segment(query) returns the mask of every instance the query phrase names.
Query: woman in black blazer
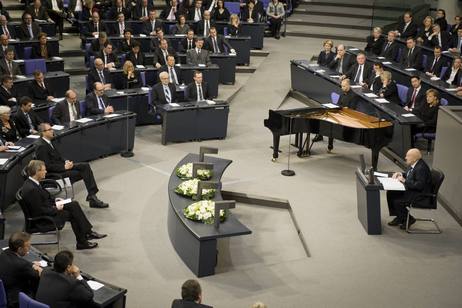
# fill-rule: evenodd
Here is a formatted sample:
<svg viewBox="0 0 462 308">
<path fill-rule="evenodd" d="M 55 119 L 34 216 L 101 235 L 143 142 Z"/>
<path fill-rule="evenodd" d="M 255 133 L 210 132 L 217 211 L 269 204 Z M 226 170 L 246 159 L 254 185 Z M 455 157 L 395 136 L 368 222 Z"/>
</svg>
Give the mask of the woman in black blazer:
<svg viewBox="0 0 462 308">
<path fill-rule="evenodd" d="M 437 90 L 433 89 L 428 89 L 426 92 L 426 103 L 420 105 L 413 109 L 413 113 L 425 123 L 412 127 L 412 134 L 421 133 L 434 133 L 436 130 L 437 120 L 440 103 L 439 94 Z"/>
<path fill-rule="evenodd" d="M 241 14 L 241 20 L 245 22 L 250 22 L 250 23 L 259 21 L 259 16 L 258 11 L 255 7 L 255 3 L 254 0 L 250 0 L 244 8 Z"/>
<path fill-rule="evenodd" d="M 382 88 L 378 91 L 378 95 L 382 98 L 384 98 L 393 103 L 400 105 L 400 101 L 396 84 L 392 79 L 392 75 L 389 71 L 385 71 L 381 74 Z"/>
<path fill-rule="evenodd" d="M 38 37 L 38 41 L 39 41 L 38 45 L 35 45 L 33 49 L 33 58 L 38 59 L 49 59 L 55 56 L 57 56 L 47 47 L 49 46 L 47 42 L 47 34 L 42 32 L 41 32 Z"/>
<path fill-rule="evenodd" d="M 324 50 L 320 52 L 317 62 L 319 65 L 326 66 L 331 62 L 332 62 L 335 57 L 336 54 L 332 51 L 333 45 L 333 44 L 332 40 L 325 40 L 323 44 Z"/>
<path fill-rule="evenodd" d="M 228 27 L 228 35 L 235 36 L 236 36 L 240 35 L 241 29 L 240 19 L 239 19 L 238 15 L 234 14 L 233 13 L 230 17 L 230 24 Z"/>
<path fill-rule="evenodd" d="M 135 70 L 135 68 L 132 62 L 128 60 L 124 62 L 123 69 L 123 80 L 124 80 L 123 84 L 123 88 L 126 89 L 138 88 L 141 87 L 141 78 L 139 72 Z"/>
<path fill-rule="evenodd" d="M 371 53 L 378 56 L 381 52 L 382 51 L 385 40 L 384 39 L 381 35 L 383 30 L 379 27 L 375 27 L 373 30 L 371 35 L 367 37 L 367 44 L 365 48 L 366 53 Z"/>
<path fill-rule="evenodd" d="M 11 118 L 11 108 L 7 106 L 0 106 L 0 137 L 4 140 L 8 142 L 15 142 L 18 140 L 16 127 L 14 122 Z"/>
<path fill-rule="evenodd" d="M 423 44 L 421 45 L 428 45 L 428 37 L 432 34 L 433 30 L 433 24 L 434 22 L 432 17 L 430 16 L 426 16 L 423 21 L 422 24 L 422 25 L 419 29 L 417 36 L 418 40 Z"/>
<path fill-rule="evenodd" d="M 442 80 L 447 82 L 448 84 L 456 86 L 459 86 L 461 80 L 462 72 L 462 59 L 459 57 L 455 57 L 453 61 L 453 65 L 449 68 L 446 71 L 442 78 Z"/>
<path fill-rule="evenodd" d="M 224 7 L 224 1 L 222 0 L 218 0 L 216 8 L 213 10 L 212 19 L 216 21 L 228 21 L 230 17 L 230 13 L 226 7 Z"/>
</svg>

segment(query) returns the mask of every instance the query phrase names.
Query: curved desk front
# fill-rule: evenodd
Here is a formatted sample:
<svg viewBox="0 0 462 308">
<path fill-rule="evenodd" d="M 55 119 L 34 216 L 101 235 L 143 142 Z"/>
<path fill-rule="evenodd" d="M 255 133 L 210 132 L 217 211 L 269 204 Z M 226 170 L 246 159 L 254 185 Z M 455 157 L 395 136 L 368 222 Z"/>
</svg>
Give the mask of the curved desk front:
<svg viewBox="0 0 462 308">
<path fill-rule="evenodd" d="M 170 176 L 168 188 L 169 200 L 168 223 L 168 230 L 170 239 L 173 246 L 177 253 L 183 261 L 197 277 L 214 275 L 218 257 L 217 244 L 217 240 L 221 238 L 251 234 L 251 230 L 244 225 L 230 212 L 225 221 L 217 229 L 212 225 L 192 221 L 183 216 L 183 209 L 195 201 L 189 198 L 183 197 L 175 193 L 175 188 L 183 181 L 176 174 L 175 170 L 180 166 L 187 163 L 199 161 L 199 155 L 195 154 L 187 154 L 177 165 Z M 224 159 L 205 156 L 205 163 L 213 163 L 213 177 L 210 181 L 220 181 L 224 171 L 232 161 Z M 218 201 L 223 200 L 219 189 L 217 191 L 213 200 Z"/>
</svg>

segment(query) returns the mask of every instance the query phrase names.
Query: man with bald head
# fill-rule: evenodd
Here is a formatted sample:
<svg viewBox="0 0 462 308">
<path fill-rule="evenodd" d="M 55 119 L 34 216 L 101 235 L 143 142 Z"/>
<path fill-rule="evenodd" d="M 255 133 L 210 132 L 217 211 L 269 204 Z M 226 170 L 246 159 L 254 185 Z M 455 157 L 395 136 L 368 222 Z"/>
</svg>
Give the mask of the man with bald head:
<svg viewBox="0 0 462 308">
<path fill-rule="evenodd" d="M 163 71 L 159 75 L 160 82 L 155 85 L 152 90 L 152 104 L 155 106 L 159 105 L 172 103 L 176 102 L 177 98 L 176 93 L 176 88 L 174 84 L 170 82 L 170 77 L 167 72 Z"/>
<path fill-rule="evenodd" d="M 60 125 L 64 125 L 77 120 L 80 119 L 80 107 L 78 101 L 76 92 L 70 88 L 65 94 L 65 100 L 57 103 L 53 111 L 52 116 L 52 123 Z"/>
<path fill-rule="evenodd" d="M 93 86 L 95 82 L 99 82 L 103 84 L 105 90 L 108 90 L 112 88 L 112 79 L 111 75 L 109 71 L 105 66 L 103 60 L 100 58 L 96 58 L 94 61 L 94 68 L 91 69 L 88 74 L 87 79 L 88 85 L 92 87 Z M 93 90 L 93 88 L 91 88 L 87 90 Z"/>
<path fill-rule="evenodd" d="M 337 46 L 336 51 L 336 56 L 328 65 L 328 67 L 335 70 L 341 74 L 346 74 L 349 70 L 352 65 L 352 60 L 350 56 L 345 52 L 345 48 L 343 44 L 341 44 Z"/>
<path fill-rule="evenodd" d="M 8 25 L 8 21 L 5 15 L 0 15 L 0 34 L 5 35 L 6 35 L 8 39 L 14 39 L 16 38 L 16 34 L 15 30 L 13 26 Z"/>
<path fill-rule="evenodd" d="M 103 84 L 97 81 L 94 85 L 94 91 L 88 94 L 85 99 L 87 107 L 87 114 L 90 115 L 108 114 L 114 112 L 113 107 L 109 103 L 108 98 L 105 94 L 105 89 Z"/>
<path fill-rule="evenodd" d="M 395 216 L 397 217 L 387 224 L 393 226 L 400 226 L 401 229 L 406 229 L 406 222 L 408 211 L 406 207 L 412 200 L 416 200 L 422 207 L 426 207 L 424 201 L 429 198 L 422 199 L 419 203 L 418 195 L 425 193 L 432 193 L 432 175 L 429 167 L 423 159 L 419 149 L 413 148 L 408 151 L 405 158 L 408 168 L 406 172 L 401 173 L 401 172 L 394 173 L 392 177 L 403 183 L 406 189 L 405 191 L 387 191 L 387 198 L 390 216 Z M 416 219 L 410 215 L 409 222 L 409 226 L 415 223 Z"/>
</svg>

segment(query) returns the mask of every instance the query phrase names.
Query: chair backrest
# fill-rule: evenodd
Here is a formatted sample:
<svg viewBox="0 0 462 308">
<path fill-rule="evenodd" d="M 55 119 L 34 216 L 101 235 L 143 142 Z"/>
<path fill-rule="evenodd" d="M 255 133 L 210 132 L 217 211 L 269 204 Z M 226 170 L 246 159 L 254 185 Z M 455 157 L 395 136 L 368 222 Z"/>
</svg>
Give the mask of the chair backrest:
<svg viewBox="0 0 462 308">
<path fill-rule="evenodd" d="M 23 55 L 23 59 L 31 59 L 32 55 L 32 47 L 28 46 L 30 47 L 24 47 Z"/>
<path fill-rule="evenodd" d="M 235 14 L 239 15 L 240 13 L 240 2 L 228 2 L 228 1 L 223 4 L 225 4 L 225 8 L 227 8 L 230 14 Z"/>
<path fill-rule="evenodd" d="M 336 105 L 338 104 L 338 99 L 339 101 L 340 96 L 339 94 L 335 92 L 331 92 L 331 102 Z"/>
<path fill-rule="evenodd" d="M 28 75 L 32 75 L 34 71 L 36 71 L 37 70 L 43 72 L 41 73 L 45 73 L 47 72 L 46 63 L 45 59 L 27 59 L 29 60 L 24 60 L 25 74 Z"/>
<path fill-rule="evenodd" d="M 397 84 L 398 95 L 402 104 L 400 105 L 404 105 L 406 103 L 408 91 L 409 89 L 408 87 L 401 84 Z"/>
<path fill-rule="evenodd" d="M 0 308 L 6 308 L 7 306 L 7 300 L 4 285 L 1 279 L 0 280 Z"/>
<path fill-rule="evenodd" d="M 449 67 L 445 66 L 443 68 L 442 66 L 441 72 L 439 78 L 443 78 L 443 77 L 446 72 L 448 68 Z"/>
<path fill-rule="evenodd" d="M 172 25 L 168 25 L 168 34 L 173 34 L 173 31 L 176 26 L 175 24 L 170 24 Z"/>
<path fill-rule="evenodd" d="M 119 53 L 118 57 L 121 65 L 123 65 L 126 59 L 126 54 L 124 53 L 120 54 Z"/>
<path fill-rule="evenodd" d="M 48 110 L 48 118 L 51 124 L 53 122 L 52 119 L 53 110 L 55 109 L 55 106 L 51 106 Z"/>
<path fill-rule="evenodd" d="M 35 300 L 34 300 L 22 292 L 20 292 L 19 295 L 19 304 L 20 308 L 50 308 L 48 305 L 41 303 Z"/>
<path fill-rule="evenodd" d="M 228 35 L 228 27 L 225 26 L 223 29 L 223 35 L 226 36 Z"/>
<path fill-rule="evenodd" d="M 424 54 L 423 56 L 422 54 L 422 67 L 425 68 L 427 67 L 427 62 L 428 56 Z"/>
<path fill-rule="evenodd" d="M 432 208 L 436 208 L 437 206 L 437 198 L 439 190 L 443 182 L 445 177 L 443 172 L 441 170 L 434 168 L 431 169 L 432 179 L 432 193 L 437 197 L 433 198 L 432 199 Z"/>
<path fill-rule="evenodd" d="M 90 69 L 94 68 L 94 64 L 95 56 L 91 56 L 89 57 L 89 61 L 88 65 Z"/>
<path fill-rule="evenodd" d="M 441 98 L 440 101 L 440 105 L 443 106 L 447 106 L 448 104 L 448 100 L 444 98 Z"/>
<path fill-rule="evenodd" d="M 86 116 L 87 106 L 86 102 L 84 99 L 83 101 L 79 101 L 79 105 L 81 117 L 85 117 Z"/>
<path fill-rule="evenodd" d="M 398 51 L 395 59 L 393 59 L 397 62 L 399 62 L 401 58 L 402 53 L 404 48 L 398 48 Z"/>
<path fill-rule="evenodd" d="M 262 0 L 260 1 L 264 4 L 263 5 L 265 12 L 269 4 L 270 1 L 271 3 L 271 0 Z"/>
</svg>

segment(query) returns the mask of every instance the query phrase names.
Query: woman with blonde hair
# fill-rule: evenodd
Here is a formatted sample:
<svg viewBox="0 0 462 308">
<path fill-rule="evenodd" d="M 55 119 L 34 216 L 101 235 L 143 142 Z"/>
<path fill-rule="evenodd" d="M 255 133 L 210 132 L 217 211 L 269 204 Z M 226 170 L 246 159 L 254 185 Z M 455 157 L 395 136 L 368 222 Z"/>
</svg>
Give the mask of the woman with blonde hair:
<svg viewBox="0 0 462 308">
<path fill-rule="evenodd" d="M 258 302 L 254 303 L 251 307 L 252 308 L 267 308 L 267 307 L 264 303 L 260 302 Z"/>
<path fill-rule="evenodd" d="M 139 72 L 135 70 L 135 68 L 132 62 L 128 60 L 124 62 L 123 69 L 123 80 L 124 80 L 123 84 L 123 88 L 126 89 L 139 88 L 141 85 L 141 80 Z"/>
<path fill-rule="evenodd" d="M 419 28 L 419 31 L 417 35 L 417 38 L 420 38 L 424 45 L 427 44 L 428 40 L 428 37 L 432 34 L 433 30 L 433 26 L 434 22 L 432 17 L 430 16 L 426 16 L 423 21 L 422 24 L 423 24 L 422 27 Z"/>
<path fill-rule="evenodd" d="M 423 124 L 413 127 L 412 132 L 413 134 L 420 133 L 434 133 L 436 130 L 437 120 L 440 103 L 439 92 L 435 89 L 428 89 L 426 92 L 426 103 L 421 104 L 417 106 L 413 109 L 412 113 L 416 115 L 420 119 L 424 122 Z"/>
<path fill-rule="evenodd" d="M 323 42 L 323 46 L 324 50 L 321 51 L 318 57 L 317 63 L 320 65 L 325 66 L 327 66 L 334 59 L 336 54 L 332 51 L 334 44 L 332 40 L 327 40 Z"/>
<path fill-rule="evenodd" d="M 388 71 L 383 71 L 380 77 L 382 82 L 382 88 L 380 89 L 378 93 L 381 98 L 384 98 L 391 102 L 398 104 L 400 104 L 400 100 L 398 94 L 397 86 L 395 82 L 392 79 L 392 74 Z"/>
<path fill-rule="evenodd" d="M 241 27 L 240 20 L 237 14 L 232 14 L 230 17 L 230 24 L 228 28 L 228 34 L 232 36 L 237 36 L 239 35 L 241 31 Z"/>
<path fill-rule="evenodd" d="M 14 122 L 11 118 L 11 108 L 7 106 L 2 105 L 1 107 L 0 105 L 0 138 L 5 141 L 8 142 L 14 142 L 18 140 L 16 127 Z"/>
<path fill-rule="evenodd" d="M 367 44 L 365 48 L 365 52 L 371 53 L 378 56 L 381 52 L 382 51 L 385 40 L 382 36 L 382 29 L 379 27 L 374 27 L 372 32 L 370 36 L 367 37 Z"/>
</svg>

